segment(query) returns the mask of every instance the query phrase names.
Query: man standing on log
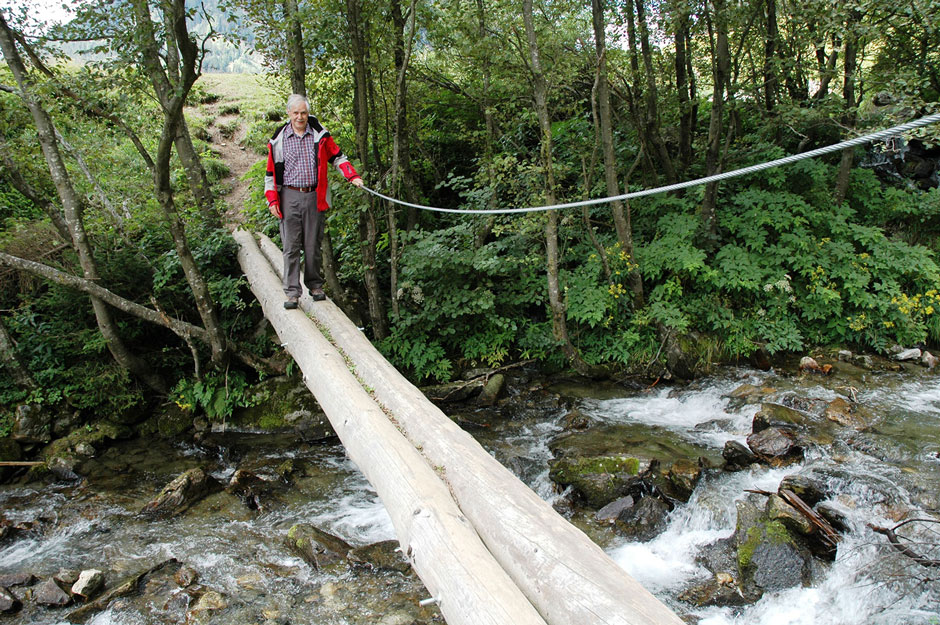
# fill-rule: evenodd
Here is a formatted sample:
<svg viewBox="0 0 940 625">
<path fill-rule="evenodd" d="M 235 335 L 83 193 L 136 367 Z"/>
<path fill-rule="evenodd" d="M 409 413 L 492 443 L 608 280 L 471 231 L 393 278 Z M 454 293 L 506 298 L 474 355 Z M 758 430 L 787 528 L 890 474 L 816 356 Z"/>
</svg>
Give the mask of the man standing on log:
<svg viewBox="0 0 940 625">
<path fill-rule="evenodd" d="M 325 300 L 321 271 L 321 244 L 325 219 L 324 212 L 329 208 L 330 192 L 327 178 L 328 164 L 332 163 L 352 184 L 361 188 L 364 182 L 332 138 L 315 117 L 309 115 L 309 102 L 303 95 L 291 94 L 287 101 L 288 123 L 277 130 L 268 143 L 268 158 L 265 179 L 265 193 L 270 212 L 280 220 L 280 232 L 283 248 L 284 267 L 283 282 L 286 299 L 283 306 L 287 309 L 296 309 L 302 292 L 300 281 L 300 255 L 304 254 L 304 282 L 315 301 Z"/>
</svg>

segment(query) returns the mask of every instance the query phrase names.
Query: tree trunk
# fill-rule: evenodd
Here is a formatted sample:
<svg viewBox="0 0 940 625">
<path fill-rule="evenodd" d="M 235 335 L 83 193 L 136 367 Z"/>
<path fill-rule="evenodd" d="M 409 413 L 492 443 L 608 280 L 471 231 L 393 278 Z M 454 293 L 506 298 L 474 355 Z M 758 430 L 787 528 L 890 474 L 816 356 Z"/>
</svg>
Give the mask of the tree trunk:
<svg viewBox="0 0 940 625">
<path fill-rule="evenodd" d="M 647 136 L 647 142 L 652 148 L 668 183 L 673 184 L 678 180 L 672 161 L 660 132 L 660 123 L 658 107 L 658 92 L 656 84 L 656 71 L 653 65 L 651 47 L 645 7 L 645 0 L 636 0 L 637 18 L 646 82 L 646 122 L 644 130 Z"/>
<path fill-rule="evenodd" d="M 353 57 L 353 80 L 354 88 L 353 97 L 356 125 L 357 148 L 365 171 L 368 167 L 369 151 L 369 88 L 367 76 L 366 48 L 362 26 L 361 7 L 358 0 L 347 0 L 347 23 Z M 366 210 L 360 211 L 359 220 L 360 242 L 369 311 L 375 338 L 379 340 L 384 339 L 388 333 L 388 325 L 378 277 L 376 248 L 378 235 L 373 207 L 373 202 L 371 194 L 366 200 Z"/>
<path fill-rule="evenodd" d="M 552 158 L 552 140 L 551 125 L 547 102 L 547 84 L 542 70 L 533 16 L 532 0 L 523 0 L 523 16 L 529 51 L 529 66 L 532 78 L 533 94 L 540 129 L 542 166 L 545 174 L 545 202 L 550 205 L 557 203 Z M 566 320 L 566 307 L 561 292 L 559 280 L 558 210 L 549 210 L 547 214 L 545 229 L 547 280 L 550 309 L 554 335 L 569 362 L 579 373 L 588 374 L 589 368 L 569 338 Z"/>
<path fill-rule="evenodd" d="M 843 116 L 842 125 L 850 130 L 855 128 L 857 113 L 856 76 L 859 42 L 857 26 L 860 18 L 860 13 L 855 9 L 851 9 L 848 14 L 844 51 Z M 836 181 L 834 196 L 834 203 L 839 206 L 844 202 L 849 185 L 851 172 L 854 162 L 854 148 L 847 148 L 842 151 L 840 163 Z"/>
<path fill-rule="evenodd" d="M 766 27 L 763 70 L 764 84 L 764 107 L 769 113 L 774 110 L 777 97 L 777 89 L 778 81 L 776 68 L 778 40 L 779 36 L 776 11 L 776 0 L 765 0 L 765 11 Z"/>
<path fill-rule="evenodd" d="M 285 19 L 288 23 L 287 42 L 289 53 L 290 72 L 292 93 L 307 96 L 305 81 L 306 67 L 302 28 L 297 0 L 283 0 L 283 7 Z"/>
<path fill-rule="evenodd" d="M 674 37 L 676 53 L 675 60 L 676 87 L 679 104 L 679 170 L 684 173 L 692 162 L 693 116 L 692 102 L 690 96 L 690 74 L 688 70 L 689 61 L 690 19 L 689 11 L 683 0 L 678 0 L 676 9 L 678 13 L 675 22 L 675 33 Z"/>
<path fill-rule="evenodd" d="M 815 99 L 823 99 L 828 95 L 829 85 L 832 79 L 835 75 L 835 70 L 838 56 L 839 41 L 833 36 L 833 51 L 827 56 L 823 45 L 817 48 L 816 52 L 819 87 L 812 97 Z"/>
<path fill-rule="evenodd" d="M 204 220 L 209 227 L 216 228 L 221 227 L 221 220 L 215 209 L 215 199 L 208 176 L 201 159 L 193 144 L 192 139 L 185 117 L 181 117 L 174 143 L 177 153 L 185 171 L 190 187 Z"/>
<path fill-rule="evenodd" d="M 593 24 L 597 54 L 597 84 L 596 95 L 598 120 L 603 156 L 606 187 L 608 196 L 615 196 L 621 194 L 617 173 L 617 162 L 614 148 L 606 58 L 606 45 L 604 9 L 603 0 L 592 0 L 592 8 Z M 625 207 L 622 201 L 611 202 L 614 224 L 621 249 L 628 257 L 631 263 L 636 262 L 632 235 L 631 214 L 629 203 Z M 637 272 L 630 272 L 629 281 L 633 297 L 633 302 L 636 307 L 642 307 L 644 299 L 644 291 L 641 275 Z"/>
<path fill-rule="evenodd" d="M 83 208 L 80 199 L 73 186 L 56 142 L 54 126 L 50 117 L 31 93 L 31 86 L 24 66 L 15 45 L 13 35 L 0 12 L 0 49 L 13 74 L 36 125 L 40 145 L 52 179 L 63 205 L 64 213 L 72 244 L 78 256 L 85 278 L 95 282 L 99 277 L 90 244 L 87 238 L 83 222 Z M 91 301 L 99 329 L 115 361 L 158 392 L 166 392 L 167 386 L 164 380 L 150 368 L 148 364 L 129 350 L 119 336 L 117 325 L 114 321 L 107 306 L 98 298 L 92 296 Z"/>
<path fill-rule="evenodd" d="M 210 338 L 211 358 L 216 365 L 222 365 L 227 357 L 227 341 L 218 318 L 217 312 L 206 282 L 193 257 L 186 237 L 185 228 L 176 207 L 170 180 L 170 157 L 182 118 L 186 97 L 198 77 L 196 70 L 199 50 L 186 29 L 184 0 L 175 0 L 166 8 L 172 16 L 166 21 L 173 26 L 173 40 L 180 56 L 179 70 L 166 73 L 161 64 L 161 47 L 157 42 L 147 0 L 133 0 L 136 25 L 141 41 L 140 51 L 142 64 L 148 75 L 164 114 L 161 135 L 154 161 L 153 181 L 156 197 L 172 236 L 181 267 L 192 292 L 199 315 Z M 177 76 L 176 81 L 171 81 L 170 76 Z"/>
<path fill-rule="evenodd" d="M 724 96 L 730 73 L 730 54 L 728 42 L 728 28 L 725 11 L 726 7 L 725 0 L 713 0 L 712 24 L 715 32 L 715 40 L 712 57 L 713 91 L 706 157 L 706 176 L 713 176 L 721 171 L 721 146 L 724 106 Z M 717 237 L 717 227 L 716 210 L 718 182 L 706 183 L 701 210 L 702 228 L 709 246 L 714 243 Z"/>
</svg>

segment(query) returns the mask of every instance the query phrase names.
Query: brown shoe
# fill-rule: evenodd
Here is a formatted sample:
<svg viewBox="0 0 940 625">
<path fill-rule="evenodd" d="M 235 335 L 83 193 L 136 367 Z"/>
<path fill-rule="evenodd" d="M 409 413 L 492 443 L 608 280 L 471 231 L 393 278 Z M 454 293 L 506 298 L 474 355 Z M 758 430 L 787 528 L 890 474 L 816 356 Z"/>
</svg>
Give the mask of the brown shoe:
<svg viewBox="0 0 940 625">
<path fill-rule="evenodd" d="M 322 301 L 326 299 L 326 296 L 322 288 L 318 288 L 310 291 L 310 295 L 314 301 Z"/>
<path fill-rule="evenodd" d="M 298 308 L 298 302 L 299 298 L 296 296 L 289 296 L 283 305 L 285 309 L 292 310 Z"/>
</svg>

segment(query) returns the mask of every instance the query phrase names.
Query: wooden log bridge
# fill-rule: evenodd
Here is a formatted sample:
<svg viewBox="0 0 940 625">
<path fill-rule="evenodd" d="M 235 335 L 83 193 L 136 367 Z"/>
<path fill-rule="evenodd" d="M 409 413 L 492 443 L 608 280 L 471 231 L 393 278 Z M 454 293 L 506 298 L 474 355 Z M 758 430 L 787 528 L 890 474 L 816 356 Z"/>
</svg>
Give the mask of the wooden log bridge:
<svg viewBox="0 0 940 625">
<path fill-rule="evenodd" d="M 254 293 L 281 340 L 302 371 L 305 382 L 325 412 L 348 453 L 378 493 L 390 515 L 402 549 L 450 625 L 683 625 L 683 621 L 623 570 L 582 532 L 569 523 L 487 452 L 389 364 L 360 331 L 330 300 L 315 302 L 305 295 L 298 310 L 285 310 L 280 275 L 283 265 L 281 252 L 271 240 L 241 231 L 233 233 L 239 245 L 239 261 Z"/>
</svg>

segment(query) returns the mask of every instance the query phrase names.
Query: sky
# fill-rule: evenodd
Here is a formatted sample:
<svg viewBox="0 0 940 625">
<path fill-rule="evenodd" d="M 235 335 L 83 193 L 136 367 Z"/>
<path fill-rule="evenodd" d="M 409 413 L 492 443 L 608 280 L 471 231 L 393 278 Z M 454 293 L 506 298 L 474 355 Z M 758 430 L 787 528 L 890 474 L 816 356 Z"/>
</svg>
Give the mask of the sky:
<svg viewBox="0 0 940 625">
<path fill-rule="evenodd" d="M 11 10 L 17 11 L 23 5 L 30 7 L 30 16 L 40 20 L 61 23 L 69 20 L 69 11 L 63 7 L 63 4 L 70 4 L 69 0 L 0 0 L 0 6 L 6 14 Z"/>
</svg>

